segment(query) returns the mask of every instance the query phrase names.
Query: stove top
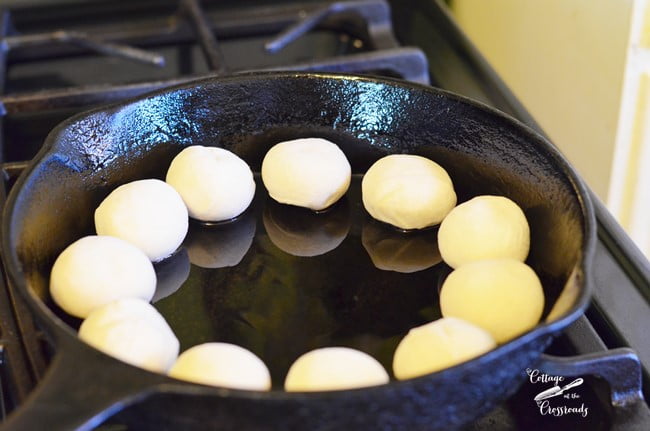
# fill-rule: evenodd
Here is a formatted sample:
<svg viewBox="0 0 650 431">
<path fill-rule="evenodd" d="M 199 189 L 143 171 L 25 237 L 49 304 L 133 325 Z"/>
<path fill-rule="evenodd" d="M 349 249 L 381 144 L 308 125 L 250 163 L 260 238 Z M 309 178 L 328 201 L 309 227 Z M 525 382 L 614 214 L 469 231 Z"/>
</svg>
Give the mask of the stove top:
<svg viewBox="0 0 650 431">
<path fill-rule="evenodd" d="M 459 93 L 502 110 L 542 133 L 540 128 L 458 28 L 441 0 L 414 0 L 387 2 L 379 0 L 280 2 L 269 3 L 257 1 L 219 2 L 134 0 L 125 2 L 63 0 L 5 1 L 0 7 L 0 168 L 2 172 L 1 205 L 18 175 L 35 155 L 48 132 L 61 120 L 91 107 L 204 76 L 238 73 L 254 70 L 288 70 L 350 72 L 397 77 Z M 530 375 L 516 395 L 487 415 L 466 427 L 470 430 L 555 429 L 650 429 L 650 410 L 639 391 L 650 392 L 650 341 L 645 332 L 650 325 L 650 265 L 596 197 L 594 196 L 598 222 L 598 243 L 594 268 L 595 291 L 591 307 L 545 353 L 565 357 L 583 355 L 565 365 L 547 356 Z M 2 349 L 0 416 L 5 417 L 23 404 L 45 373 L 54 352 L 3 273 L 0 282 L 0 342 Z M 546 409 L 534 402 L 535 395 L 552 386 L 544 379 L 563 376 L 565 385 L 580 377 L 582 381 Z M 124 418 L 138 413 L 135 405 L 110 420 L 99 428 L 116 429 Z M 578 361 L 582 372 L 575 376 Z"/>
</svg>

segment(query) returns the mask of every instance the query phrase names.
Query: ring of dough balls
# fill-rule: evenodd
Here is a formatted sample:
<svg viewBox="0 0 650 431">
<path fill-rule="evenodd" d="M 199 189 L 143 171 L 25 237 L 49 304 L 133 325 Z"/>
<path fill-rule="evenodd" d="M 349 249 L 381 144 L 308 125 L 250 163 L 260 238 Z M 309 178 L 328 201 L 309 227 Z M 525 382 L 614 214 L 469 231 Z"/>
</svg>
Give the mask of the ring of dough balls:
<svg viewBox="0 0 650 431">
<path fill-rule="evenodd" d="M 154 307 L 147 302 L 139 299 L 127 298 L 112 302 L 94 310 L 83 322 L 78 333 L 79 338 L 90 345 L 107 354 L 132 365 L 154 372 L 167 372 L 177 358 L 179 350 L 179 341 L 165 320 Z"/>
<path fill-rule="evenodd" d="M 402 229 L 420 229 L 439 224 L 456 204 L 457 197 L 451 180 L 445 169 L 431 160 L 421 156 L 402 154 L 395 154 L 381 158 L 370 167 L 364 176 L 362 182 L 362 200 L 365 208 L 373 218 L 392 225 Z"/>
<path fill-rule="evenodd" d="M 185 237 L 188 230 L 188 214 L 187 209 L 181 197 L 174 188 L 162 181 L 154 179 L 148 179 L 127 183 L 113 190 L 102 202 L 96 210 L 94 215 L 96 231 L 100 235 L 105 235 L 117 237 L 129 242 L 141 249 L 154 263 L 171 255 L 180 245 Z"/>
<path fill-rule="evenodd" d="M 496 342 L 488 332 L 478 326 L 454 317 L 446 317 L 412 329 L 400 342 L 393 356 L 393 371 L 396 378 L 400 380 L 413 378 L 454 366 L 478 356 L 496 347 Z"/>
<path fill-rule="evenodd" d="M 530 242 L 530 229 L 526 218 L 520 207 L 510 199 L 500 196 L 483 195 L 479 196 L 459 205 L 450 212 L 442 222 L 438 234 L 439 248 L 443 259 L 449 266 L 456 268 L 466 263 L 481 260 L 503 258 L 512 258 L 524 262 L 529 252 Z"/>
<path fill-rule="evenodd" d="M 168 373 L 171 377 L 196 383 L 228 388 L 248 390 L 267 391 L 271 388 L 271 377 L 268 369 L 261 359 L 245 348 L 230 343 L 205 343 L 193 347 L 187 350 L 180 355 Z"/>
<path fill-rule="evenodd" d="M 337 145 L 327 140 L 319 138 L 304 138 L 278 143 L 269 150 L 265 156 L 262 165 L 261 174 L 263 182 L 271 197 L 280 203 L 309 208 L 316 211 L 322 210 L 332 205 L 346 193 L 351 181 L 351 167 L 345 155 Z"/>
<path fill-rule="evenodd" d="M 50 279 L 50 292 L 54 302 L 69 314 L 76 317 L 85 318 L 95 309 L 110 302 L 123 298 L 139 298 L 148 302 L 152 299 L 155 292 L 157 279 L 153 266 L 146 255 L 135 246 L 118 238 L 106 236 L 87 236 L 76 241 L 67 247 L 57 258 L 53 266 Z"/>
<path fill-rule="evenodd" d="M 544 306 L 544 293 L 540 280 L 530 267 L 516 259 L 498 259 L 468 263 L 454 270 L 447 278 L 443 284 L 440 295 L 440 305 L 443 316 L 460 318 L 479 326 L 491 333 L 497 342 L 503 343 L 533 328 L 540 320 Z"/>
<path fill-rule="evenodd" d="M 313 350 L 300 356 L 291 366 L 285 380 L 285 390 L 292 392 L 327 391 L 358 388 L 379 385 L 388 383 L 389 377 L 382 365 L 374 358 L 363 352 L 354 349 L 342 347 L 327 347 Z"/>
<path fill-rule="evenodd" d="M 186 205 L 190 216 L 195 219 L 212 222 L 228 220 L 238 216 L 247 209 L 253 199 L 256 187 L 252 171 L 246 162 L 230 151 L 220 148 L 195 145 L 186 148 L 177 155 L 171 163 L 166 176 L 166 182 L 170 185 L 179 193 Z"/>
</svg>

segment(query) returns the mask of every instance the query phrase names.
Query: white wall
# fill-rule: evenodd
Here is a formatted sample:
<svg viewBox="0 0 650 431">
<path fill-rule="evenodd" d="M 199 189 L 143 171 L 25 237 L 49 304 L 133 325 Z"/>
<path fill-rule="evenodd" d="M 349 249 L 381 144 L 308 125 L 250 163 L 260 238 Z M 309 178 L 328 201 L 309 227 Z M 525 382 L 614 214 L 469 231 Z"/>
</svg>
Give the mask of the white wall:
<svg viewBox="0 0 650 431">
<path fill-rule="evenodd" d="M 645 254 L 650 258 L 650 0 L 635 0 L 633 10 L 625 73 L 613 166 L 610 184 L 608 206 Z"/>
<path fill-rule="evenodd" d="M 629 31 L 632 0 L 452 0 L 452 8 L 461 26 L 554 142 L 568 158 L 603 201 L 607 201 Z"/>
</svg>

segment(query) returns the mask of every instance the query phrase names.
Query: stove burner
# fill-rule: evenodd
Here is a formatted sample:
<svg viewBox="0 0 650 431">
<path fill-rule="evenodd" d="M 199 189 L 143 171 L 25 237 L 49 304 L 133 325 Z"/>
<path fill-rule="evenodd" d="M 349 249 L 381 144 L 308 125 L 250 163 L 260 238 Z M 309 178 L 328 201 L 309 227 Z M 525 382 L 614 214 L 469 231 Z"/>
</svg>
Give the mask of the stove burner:
<svg viewBox="0 0 650 431">
<path fill-rule="evenodd" d="M 87 48 L 93 51 L 107 55 L 119 57 L 160 67 L 165 66 L 165 61 L 163 56 L 125 45 L 105 42 L 89 35 L 83 32 L 79 32 L 59 30 L 54 32 L 49 33 L 13 36 L 7 36 L 2 41 L 7 52 L 14 49 L 51 43 L 69 43 Z"/>
<path fill-rule="evenodd" d="M 222 75 L 227 73 L 228 69 L 209 22 L 198 1 L 199 0 L 181 0 L 181 8 L 188 13 L 189 17 L 193 23 L 194 27 L 210 69 L 214 70 L 217 74 Z"/>
<path fill-rule="evenodd" d="M 390 9 L 385 0 L 357 0 L 349 2 L 338 2 L 297 9 L 299 21 L 288 27 L 264 46 L 267 51 L 276 53 L 321 24 L 336 28 L 347 28 L 350 22 L 361 19 L 363 24 L 357 31 L 367 34 L 365 43 L 359 38 L 357 45 L 370 47 L 370 51 L 336 56 L 319 60 L 313 60 L 274 67 L 259 67 L 241 70 L 236 72 L 292 70 L 359 73 L 363 72 L 386 71 L 404 79 L 423 84 L 429 83 L 427 58 L 419 48 L 400 47 L 392 32 Z M 0 96 L 0 115 L 85 106 L 115 101 L 200 78 L 231 73 L 231 68 L 227 65 L 215 33 L 219 31 L 220 21 L 213 25 L 197 0 L 180 0 L 180 7 L 176 17 L 184 21 L 193 29 L 204 54 L 211 73 L 164 80 L 122 85 L 96 85 Z M 164 64 L 163 56 L 122 44 L 135 36 L 132 32 L 122 32 L 100 39 L 79 32 L 59 31 L 53 33 L 19 36 L 7 36 L 0 40 L 0 66 L 11 49 L 37 48 L 53 41 L 77 43 L 107 55 L 113 55 L 158 65 Z M 279 27 L 296 15 L 296 10 L 278 6 L 274 7 L 262 7 L 249 11 L 251 15 L 262 21 L 268 26 Z M 249 21 L 240 19 L 239 26 L 230 22 L 228 32 L 244 35 L 255 34 L 258 30 L 252 29 Z M 172 24 L 166 33 L 175 33 L 179 41 L 184 39 L 181 25 Z M 153 33 L 145 35 L 140 33 L 139 37 L 154 37 Z M 8 22 L 10 13 L 4 12 L 4 19 Z M 36 54 L 29 59 L 39 58 Z"/>
</svg>

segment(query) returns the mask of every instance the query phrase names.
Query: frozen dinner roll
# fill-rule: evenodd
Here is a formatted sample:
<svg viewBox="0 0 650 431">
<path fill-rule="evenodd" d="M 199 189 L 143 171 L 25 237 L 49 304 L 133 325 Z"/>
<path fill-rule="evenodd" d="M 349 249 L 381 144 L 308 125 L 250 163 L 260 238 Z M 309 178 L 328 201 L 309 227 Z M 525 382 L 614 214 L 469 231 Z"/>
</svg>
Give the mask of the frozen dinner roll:
<svg viewBox="0 0 650 431">
<path fill-rule="evenodd" d="M 285 390 L 293 392 L 324 391 L 349 389 L 386 384 L 389 380 L 389 376 L 381 364 L 375 359 L 363 352 L 354 349 L 343 347 L 327 347 L 313 350 L 299 357 L 291 366 L 285 380 Z"/>
<path fill-rule="evenodd" d="M 83 319 L 96 308 L 121 298 L 139 298 L 146 301 L 151 300 L 156 288 L 156 276 L 153 266 L 146 255 L 135 246 L 121 239 L 107 236 L 87 236 L 76 241 L 67 247 L 58 257 L 53 266 L 50 279 L 50 293 L 55 303 L 69 314 Z"/>
<path fill-rule="evenodd" d="M 147 302 L 140 299 L 127 298 L 112 302 L 94 310 L 83 322 L 79 330 L 78 338 L 105 353 L 130 364 L 154 372 L 167 372 L 177 358 L 179 350 L 179 342 L 164 318 L 160 315 L 156 309 Z"/>
<path fill-rule="evenodd" d="M 514 201 L 502 196 L 483 195 L 474 198 L 459 205 L 450 212 L 441 224 L 438 235 L 439 248 L 443 259 L 448 265 L 454 268 L 466 263 L 481 260 L 503 258 L 512 258 L 524 262 L 529 252 L 530 240 L 530 229 L 526 218 L 520 207 Z"/>
<path fill-rule="evenodd" d="M 316 211 L 324 209 L 332 205 L 346 193 L 351 181 L 351 167 L 345 155 L 337 145 L 327 140 L 319 138 L 304 138 L 279 143 L 272 147 L 265 156 L 262 165 L 261 173 L 263 182 L 271 197 L 278 202 L 308 208 Z"/>
<path fill-rule="evenodd" d="M 199 220 L 212 222 L 228 220 L 240 215 L 249 206 L 253 199 L 256 187 L 252 172 L 247 163 L 235 154 L 223 148 L 209 147 L 196 145 L 185 148 L 174 158 L 167 172 L 166 181 L 171 186 L 180 194 L 188 209 L 190 217 Z"/>
<path fill-rule="evenodd" d="M 454 270 L 444 282 L 440 294 L 440 305 L 443 316 L 460 318 L 479 326 L 491 333 L 497 342 L 503 343 L 533 328 L 540 320 L 544 306 L 544 293 L 540 280 L 530 267 L 516 259 L 499 259 L 468 263 Z"/>
<path fill-rule="evenodd" d="M 206 343 L 192 347 L 180 355 L 169 372 L 169 376 L 179 379 L 207 385 L 237 389 L 267 391 L 271 388 L 271 379 L 269 371 L 263 361 L 247 349 L 233 344 L 212 342 L 214 343 Z"/>
<path fill-rule="evenodd" d="M 402 380 L 416 377 L 444 369 L 461 363 L 478 356 L 496 347 L 496 342 L 488 332 L 478 326 L 454 317 L 445 317 L 410 330 L 406 336 L 401 340 L 394 354 L 393 363 L 393 371 L 396 378 Z"/>
<path fill-rule="evenodd" d="M 373 218 L 392 225 L 402 229 L 419 229 L 439 224 L 443 219 L 456 204 L 456 194 L 451 180 L 445 169 L 431 160 L 421 156 L 402 154 L 395 154 L 381 158 L 370 167 L 364 176 L 362 182 L 362 198 L 364 207 Z"/>
<path fill-rule="evenodd" d="M 95 212 L 95 225 L 98 235 L 105 235 L 117 237 L 129 242 L 141 249 L 154 263 L 171 255 L 181 244 L 188 230 L 188 214 L 187 209 L 181 197 L 174 188 L 162 181 L 155 179 L 148 179 L 130 182 L 115 189 L 104 199 Z"/>
</svg>

